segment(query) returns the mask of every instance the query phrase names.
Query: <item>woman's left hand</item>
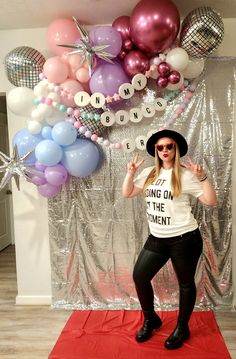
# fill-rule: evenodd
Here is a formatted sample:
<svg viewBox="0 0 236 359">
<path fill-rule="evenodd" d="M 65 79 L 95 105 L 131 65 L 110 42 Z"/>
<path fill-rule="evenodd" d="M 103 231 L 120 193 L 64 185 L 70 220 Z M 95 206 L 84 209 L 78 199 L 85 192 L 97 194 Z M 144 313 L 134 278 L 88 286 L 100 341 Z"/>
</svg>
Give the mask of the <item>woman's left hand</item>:
<svg viewBox="0 0 236 359">
<path fill-rule="evenodd" d="M 189 170 L 199 179 L 203 178 L 206 174 L 202 166 L 198 164 L 193 163 L 191 157 L 187 157 L 187 163 L 181 163 L 181 165 Z"/>
</svg>

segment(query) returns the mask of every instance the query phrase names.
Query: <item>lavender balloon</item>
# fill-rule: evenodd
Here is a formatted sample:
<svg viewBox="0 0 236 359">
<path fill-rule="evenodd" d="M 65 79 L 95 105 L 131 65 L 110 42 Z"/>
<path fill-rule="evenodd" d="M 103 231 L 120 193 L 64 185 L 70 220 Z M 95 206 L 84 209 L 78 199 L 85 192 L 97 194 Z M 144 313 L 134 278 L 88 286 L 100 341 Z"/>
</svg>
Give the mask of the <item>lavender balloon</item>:
<svg viewBox="0 0 236 359">
<path fill-rule="evenodd" d="M 104 49 L 104 51 L 109 53 L 112 57 L 116 57 L 119 53 L 121 49 L 122 45 L 122 40 L 121 35 L 117 29 L 111 26 L 97 26 L 93 28 L 92 28 L 89 33 L 89 37 L 95 46 L 96 45 L 108 45 L 108 47 Z"/>
<path fill-rule="evenodd" d="M 45 183 L 45 184 L 40 185 L 36 188 L 38 188 L 38 192 L 44 197 L 49 198 L 55 197 L 61 190 L 61 186 L 56 186 L 49 183 Z"/>
<path fill-rule="evenodd" d="M 112 96 L 116 93 L 118 93 L 119 87 L 124 83 L 129 82 L 129 79 L 121 65 L 117 63 L 112 64 L 103 62 L 101 62 L 95 69 L 91 77 L 89 84 L 90 89 L 92 93 L 96 92 L 100 92 L 105 96 Z"/>
<path fill-rule="evenodd" d="M 53 185 L 61 185 L 65 183 L 67 179 L 68 175 L 68 173 L 67 171 L 62 165 L 58 164 L 54 166 L 50 166 L 45 169 L 45 177 L 48 183 L 52 184 Z"/>
</svg>

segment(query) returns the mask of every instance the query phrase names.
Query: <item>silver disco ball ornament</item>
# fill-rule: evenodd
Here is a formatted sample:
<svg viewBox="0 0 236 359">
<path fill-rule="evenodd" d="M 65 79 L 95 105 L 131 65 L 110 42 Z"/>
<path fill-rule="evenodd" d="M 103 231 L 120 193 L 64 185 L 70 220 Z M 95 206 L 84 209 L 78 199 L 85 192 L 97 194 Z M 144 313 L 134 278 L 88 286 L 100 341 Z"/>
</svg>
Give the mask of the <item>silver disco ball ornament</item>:
<svg viewBox="0 0 236 359">
<path fill-rule="evenodd" d="M 80 108 L 80 112 L 81 114 L 78 119 L 82 125 L 86 127 L 88 130 L 92 132 L 92 134 L 96 134 L 97 136 L 101 137 L 104 132 L 107 128 L 101 123 L 100 118 L 101 115 L 104 111 L 101 109 L 97 109 L 92 106 L 92 105 L 88 105 Z M 80 136 L 81 138 L 81 133 Z"/>
<path fill-rule="evenodd" d="M 209 7 L 200 7 L 190 12 L 183 21 L 181 28 L 180 39 L 180 45 L 190 56 L 198 58 L 206 58 L 216 50 L 222 41 L 224 33 L 224 25 L 222 20 L 219 14 L 213 9 Z"/>
<path fill-rule="evenodd" d="M 36 84 L 40 81 L 39 74 L 42 73 L 43 67 L 45 60 L 44 56 L 38 51 L 30 47 L 25 46 L 21 46 L 14 49 L 8 53 L 5 57 L 4 61 L 6 74 L 9 81 L 14 85 L 18 87 L 27 87 L 33 89 Z"/>
</svg>

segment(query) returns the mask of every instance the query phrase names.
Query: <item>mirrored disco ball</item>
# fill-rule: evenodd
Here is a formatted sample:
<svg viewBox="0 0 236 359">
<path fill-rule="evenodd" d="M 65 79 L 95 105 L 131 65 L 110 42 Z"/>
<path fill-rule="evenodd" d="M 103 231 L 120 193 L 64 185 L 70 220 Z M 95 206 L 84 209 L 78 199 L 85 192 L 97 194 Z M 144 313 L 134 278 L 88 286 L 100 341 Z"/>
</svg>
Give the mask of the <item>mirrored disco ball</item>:
<svg viewBox="0 0 236 359">
<path fill-rule="evenodd" d="M 42 71 L 45 60 L 44 56 L 38 51 L 30 47 L 25 46 L 21 46 L 14 49 L 8 53 L 5 57 L 4 61 L 6 74 L 9 81 L 14 85 L 18 87 L 27 87 L 33 89 L 36 84 L 40 81 L 39 75 Z"/>
<path fill-rule="evenodd" d="M 92 105 L 88 105 L 82 108 L 80 108 L 81 116 L 80 115 L 79 120 L 83 126 L 85 126 L 88 130 L 92 132 L 92 134 L 96 134 L 97 136 L 101 137 L 105 130 L 107 129 L 96 116 L 94 118 L 94 114 L 100 116 L 104 111 L 101 109 L 97 109 L 92 106 Z"/>
<path fill-rule="evenodd" d="M 209 7 L 202 7 L 194 10 L 189 13 L 183 21 L 181 28 L 180 39 L 180 45 L 190 56 L 198 58 L 208 57 L 211 54 L 216 50 L 222 41 L 224 33 L 224 25 L 222 20 L 219 14 L 213 9 Z"/>
</svg>

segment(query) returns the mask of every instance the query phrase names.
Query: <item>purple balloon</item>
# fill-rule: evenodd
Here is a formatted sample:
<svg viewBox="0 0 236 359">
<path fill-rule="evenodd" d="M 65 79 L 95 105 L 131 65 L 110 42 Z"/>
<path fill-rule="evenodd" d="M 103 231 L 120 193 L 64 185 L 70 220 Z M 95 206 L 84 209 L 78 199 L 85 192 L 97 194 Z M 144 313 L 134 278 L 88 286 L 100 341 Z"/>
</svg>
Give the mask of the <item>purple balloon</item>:
<svg viewBox="0 0 236 359">
<path fill-rule="evenodd" d="M 46 181 L 45 177 L 42 177 L 34 175 L 33 177 L 32 175 L 31 181 L 33 184 L 38 185 L 42 185 L 47 183 L 47 179 Z"/>
<path fill-rule="evenodd" d="M 52 184 L 53 185 L 61 185 L 65 183 L 67 179 L 68 173 L 67 171 L 62 165 L 58 164 L 54 166 L 50 166 L 45 169 L 45 177 L 48 183 Z"/>
<path fill-rule="evenodd" d="M 107 45 L 109 46 L 103 50 L 105 51 L 112 55 L 112 57 L 116 57 L 119 53 L 121 49 L 122 45 L 122 40 L 121 35 L 118 30 L 111 26 L 96 26 L 91 29 L 89 33 L 89 37 L 95 46 L 96 45 Z"/>
<path fill-rule="evenodd" d="M 61 186 L 56 186 L 49 183 L 46 183 L 42 185 L 37 186 L 38 190 L 38 191 L 43 197 L 50 198 L 55 197 L 61 190 Z"/>
<path fill-rule="evenodd" d="M 130 81 L 123 68 L 120 64 L 116 63 L 112 64 L 104 62 L 101 62 L 95 69 L 90 79 L 89 86 L 92 93 L 97 92 L 101 93 L 105 96 L 112 96 L 119 91 L 119 86 Z"/>
</svg>

